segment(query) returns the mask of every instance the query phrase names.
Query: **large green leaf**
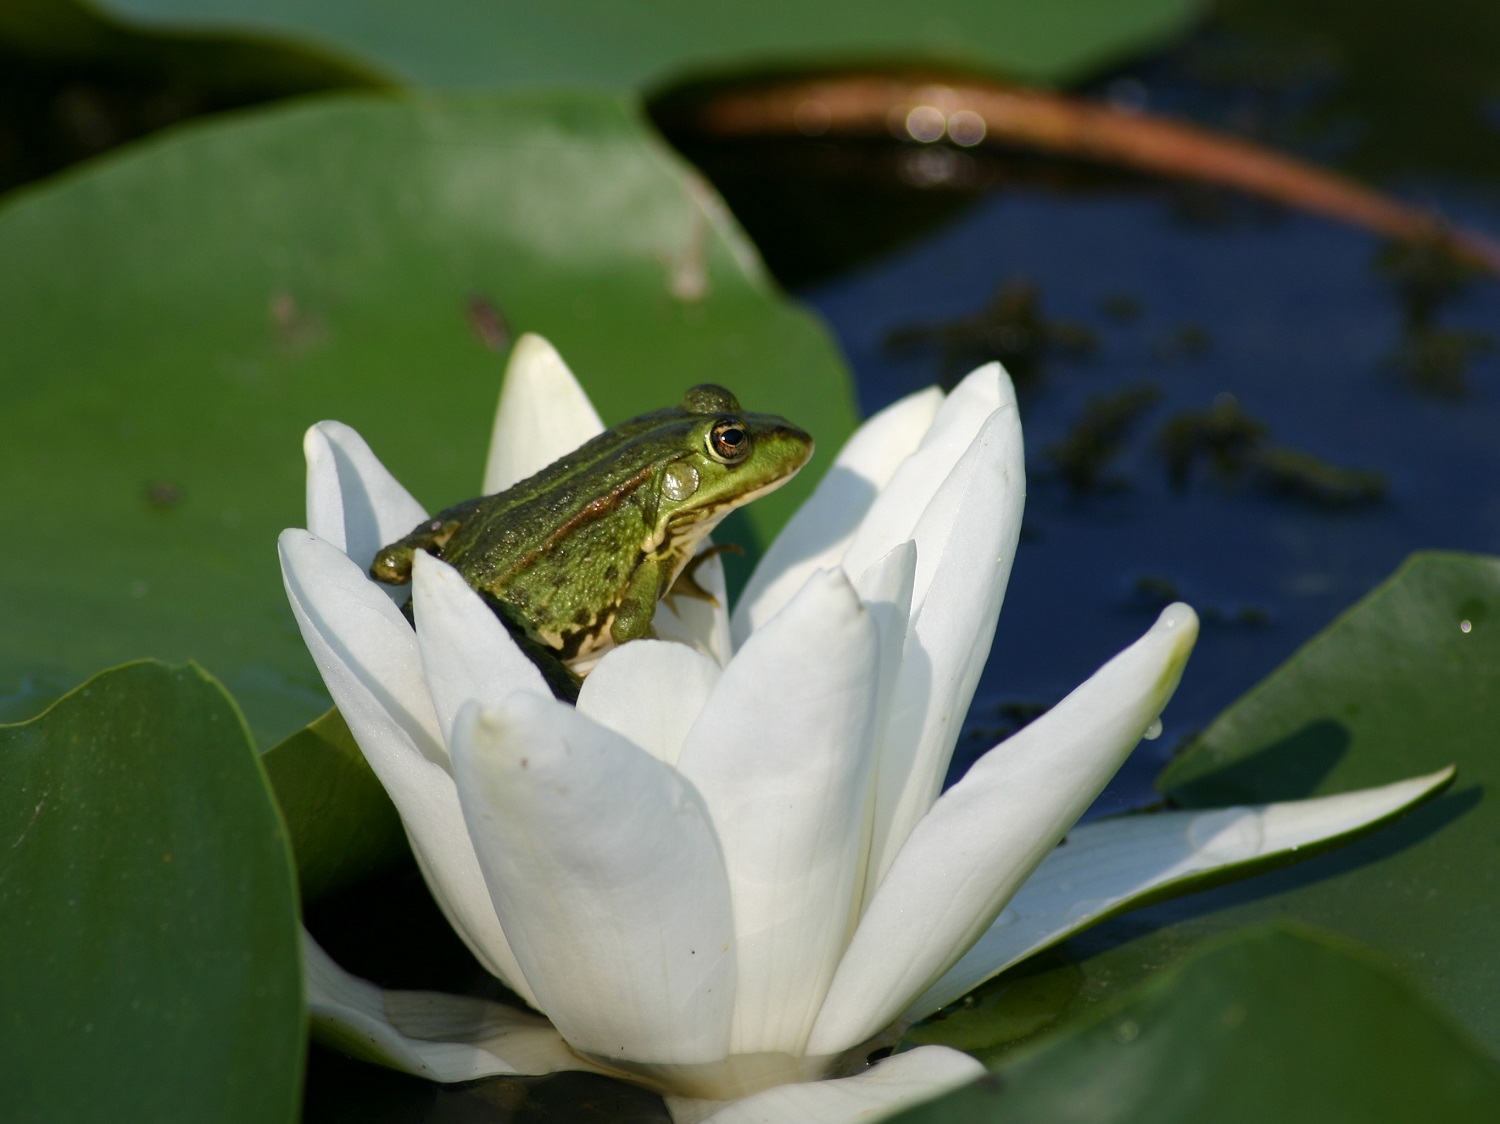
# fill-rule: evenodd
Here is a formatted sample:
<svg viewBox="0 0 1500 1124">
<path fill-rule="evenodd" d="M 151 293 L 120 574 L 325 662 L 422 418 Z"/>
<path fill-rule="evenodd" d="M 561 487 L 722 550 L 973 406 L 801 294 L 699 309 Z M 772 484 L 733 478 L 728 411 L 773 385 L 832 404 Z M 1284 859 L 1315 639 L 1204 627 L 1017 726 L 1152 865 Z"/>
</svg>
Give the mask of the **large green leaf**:
<svg viewBox="0 0 1500 1124">
<path fill-rule="evenodd" d="M 405 83 L 431 87 L 569 85 L 651 88 L 693 73 L 758 67 L 842 65 L 885 62 L 989 70 L 1035 81 L 1060 81 L 1076 77 L 1179 30 L 1201 5 L 1197 0 L 947 0 L 918 7 L 902 0 L 868 0 L 810 4 L 793 0 L 765 0 L 754 4 L 724 0 L 652 0 L 628 5 L 606 0 L 551 0 L 547 2 L 436 0 L 419 5 L 397 0 L 139 0 L 94 0 L 102 12 L 135 29 L 253 34 L 316 47 Z"/>
<path fill-rule="evenodd" d="M 903 1124 L 997 1124 L 1044 1121 L 1054 1124 L 1234 1124 L 1416 1121 L 1483 1122 L 1500 1118 L 1500 1068 L 1409 986 L 1368 954 L 1322 937 L 1271 928 L 1244 933 L 1161 973 L 1082 1025 L 1006 1062 L 993 1080 L 985 1080 L 896 1117 Z"/>
<path fill-rule="evenodd" d="M 748 528 L 763 542 L 805 493 L 855 421 L 846 371 L 824 329 L 777 292 L 716 198 L 619 99 L 588 95 L 400 99 L 368 95 L 326 99 L 181 130 L 43 187 L 18 193 L 0 212 L 0 410 L 5 418 L 0 513 L 19 533 L 7 598 L 0 602 L 0 716 L 21 717 L 95 668 L 141 655 L 199 659 L 231 687 L 264 745 L 315 719 L 328 703 L 284 601 L 273 548 L 278 531 L 303 521 L 302 431 L 331 417 L 353 424 L 420 500 L 435 508 L 477 493 L 503 364 L 501 334 L 538 330 L 558 344 L 609 423 L 678 399 L 686 386 L 712 378 L 734 388 L 748 407 L 784 413 L 815 434 L 822 449 L 811 470 L 748 510 Z"/>
<path fill-rule="evenodd" d="M 286 836 L 239 712 L 221 688 L 200 670 L 139 663 L 101 674 L 28 724 L 0 728 L 0 1014 L 0 1079 L 6 1120 L 286 1122 L 295 1119 L 305 1038 L 297 912 Z"/>
<path fill-rule="evenodd" d="M 1389 830 L 1308 867 L 1302 877 L 1289 873 L 1245 896 L 1251 899 L 1193 924 L 1193 932 L 1286 914 L 1344 932 L 1385 952 L 1455 1011 L 1493 1048 L 1500 1049 L 1500 806 L 1492 797 L 1500 770 L 1500 560 L 1449 554 L 1419 554 L 1216 721 L 1197 744 L 1166 772 L 1159 783 L 1177 803 L 1194 807 L 1346 790 L 1456 763 L 1460 778 L 1451 792 Z"/>
<path fill-rule="evenodd" d="M 1049 1013 L 1061 1021 L 1133 984 L 1200 941 L 1234 927 L 1274 918 L 1294 918 L 1347 934 L 1385 954 L 1491 1049 L 1500 1049 L 1500 810 L 1491 795 L 1500 775 L 1500 560 L 1452 554 L 1425 554 L 1412 557 L 1399 572 L 1294 655 L 1285 665 L 1222 715 L 1164 775 L 1161 783 L 1173 800 L 1189 808 L 1269 801 L 1351 790 L 1457 763 L 1459 779 L 1448 793 L 1359 842 L 1288 869 L 1127 914 L 1068 941 L 1066 955 L 1033 975 L 1026 990 L 1054 995 L 1065 980 L 1071 996 Z"/>
</svg>

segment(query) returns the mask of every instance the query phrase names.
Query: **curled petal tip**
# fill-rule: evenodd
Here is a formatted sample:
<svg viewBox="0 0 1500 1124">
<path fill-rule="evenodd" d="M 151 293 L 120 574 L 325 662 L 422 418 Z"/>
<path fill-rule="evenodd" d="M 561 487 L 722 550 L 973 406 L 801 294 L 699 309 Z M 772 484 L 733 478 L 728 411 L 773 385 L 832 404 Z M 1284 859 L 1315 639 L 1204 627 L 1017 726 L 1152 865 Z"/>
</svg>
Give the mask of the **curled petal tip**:
<svg viewBox="0 0 1500 1124">
<path fill-rule="evenodd" d="M 311 461 L 318 451 L 325 440 L 321 428 L 327 422 L 318 422 L 311 426 L 305 431 L 302 444 L 304 453 L 307 460 Z"/>
<path fill-rule="evenodd" d="M 285 529 L 278 535 L 278 551 L 284 563 L 306 554 L 313 544 L 322 541 L 316 533 L 300 527 L 290 527 Z"/>
<path fill-rule="evenodd" d="M 566 371 L 566 364 L 549 340 L 537 333 L 526 332 L 517 339 L 507 365 L 506 378 L 526 377 L 553 373 L 542 369 L 547 365 L 558 364 Z"/>
<path fill-rule="evenodd" d="M 603 431 L 603 425 L 587 396 L 556 349 L 545 338 L 528 332 L 517 341 L 507 365 L 499 403 L 492 429 L 490 451 L 484 476 L 483 490 L 486 495 L 501 491 L 539 470 Z"/>
<path fill-rule="evenodd" d="M 1161 613 L 1155 627 L 1164 631 L 1181 629 L 1188 636 L 1196 638 L 1200 620 L 1192 607 L 1183 602 L 1174 602 L 1166 607 Z"/>
<path fill-rule="evenodd" d="M 1175 602 L 1164 609 L 1147 636 L 1160 638 L 1160 643 L 1166 644 L 1162 674 L 1156 686 L 1163 707 L 1174 692 L 1199 635 L 1199 617 L 1187 603 Z"/>
<path fill-rule="evenodd" d="M 1456 764 L 1451 764 L 1428 776 L 1432 789 L 1436 790 L 1447 786 L 1457 777 L 1458 771 Z"/>
<path fill-rule="evenodd" d="M 343 422 L 325 419 L 312 424 L 304 433 L 303 442 L 304 456 L 310 467 L 318 458 L 331 454 L 332 446 L 342 441 L 352 443 L 365 444 L 357 430 Z"/>
<path fill-rule="evenodd" d="M 1015 399 L 1013 382 L 1007 370 L 999 360 L 992 360 L 977 367 L 962 379 L 951 393 L 958 393 L 961 387 L 966 394 L 981 389 L 988 392 L 984 397 L 990 409 L 1014 405 Z"/>
</svg>

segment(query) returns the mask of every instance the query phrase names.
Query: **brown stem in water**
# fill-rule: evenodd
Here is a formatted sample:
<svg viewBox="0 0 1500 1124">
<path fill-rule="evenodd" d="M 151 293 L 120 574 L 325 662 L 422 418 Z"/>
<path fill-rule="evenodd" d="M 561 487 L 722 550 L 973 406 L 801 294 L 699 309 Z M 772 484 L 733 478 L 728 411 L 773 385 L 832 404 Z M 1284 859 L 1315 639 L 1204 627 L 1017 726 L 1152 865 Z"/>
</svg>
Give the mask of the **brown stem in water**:
<svg viewBox="0 0 1500 1124">
<path fill-rule="evenodd" d="M 693 114 L 698 128 L 718 136 L 805 135 L 892 136 L 934 142 L 945 138 L 965 148 L 985 141 L 1020 146 L 1226 186 L 1403 240 L 1439 242 L 1464 259 L 1500 275 L 1500 242 L 1480 233 L 1459 228 L 1350 179 L 1247 142 L 1174 121 L 1044 91 L 977 80 L 943 82 L 886 76 L 846 76 L 787 82 L 711 95 Z"/>
</svg>

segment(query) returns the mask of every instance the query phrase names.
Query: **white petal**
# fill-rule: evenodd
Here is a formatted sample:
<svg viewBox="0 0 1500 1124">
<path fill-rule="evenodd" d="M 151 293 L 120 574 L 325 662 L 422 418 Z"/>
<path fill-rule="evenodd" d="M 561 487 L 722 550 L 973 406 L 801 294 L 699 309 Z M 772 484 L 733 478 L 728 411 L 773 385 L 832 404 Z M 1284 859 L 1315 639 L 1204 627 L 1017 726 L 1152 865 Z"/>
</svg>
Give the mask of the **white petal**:
<svg viewBox="0 0 1500 1124">
<path fill-rule="evenodd" d="M 732 654 L 728 613 L 728 596 L 723 567 L 720 557 L 716 554 L 700 564 L 693 575 L 697 584 L 714 598 L 712 602 L 686 595 L 673 595 L 659 601 L 652 624 L 659 638 L 689 645 L 711 658 L 721 666 L 727 665 Z M 706 537 L 696 553 L 700 555 L 713 546 L 711 539 Z"/>
<path fill-rule="evenodd" d="M 735 610 L 731 625 L 736 646 L 785 605 L 813 572 L 840 563 L 861 521 L 879 493 L 929 430 L 944 398 L 937 388 L 931 387 L 902 399 L 869 418 L 846 443 L 812 495 L 795 514 L 761 558 Z"/>
<path fill-rule="evenodd" d="M 447 753 L 424 682 L 414 633 L 401 612 L 347 555 L 308 532 L 290 528 L 280 535 L 279 548 L 285 586 L 305 639 L 336 703 L 342 694 L 367 693 L 382 713 L 427 760 L 446 766 Z"/>
<path fill-rule="evenodd" d="M 657 640 L 637 640 L 610 650 L 584 681 L 577 703 L 579 711 L 625 737 L 667 765 L 675 765 L 689 732 L 720 677 L 721 669 L 715 661 L 682 643 Z"/>
<path fill-rule="evenodd" d="M 960 729 L 990 649 L 1019 536 L 1024 498 L 1024 463 L 1018 414 L 1013 405 L 993 412 L 937 491 L 915 528 L 917 561 L 912 598 L 912 621 L 881 747 L 869 890 L 885 875 L 904 841 L 940 792 Z"/>
<path fill-rule="evenodd" d="M 667 1103 L 675 1124 L 864 1124 L 888 1118 L 903 1109 L 934 1098 L 984 1076 L 985 1068 L 978 1060 L 960 1051 L 940 1046 L 924 1046 L 886 1058 L 859 1075 L 846 1078 L 778 1086 L 714 1110 L 715 1103 L 668 1097 Z"/>
<path fill-rule="evenodd" d="M 1269 858 L 1336 841 L 1402 813 L 1447 785 L 1455 773 L 1452 768 L 1384 786 L 1321 798 L 1202 811 L 1180 811 L 1103 820 L 1079 826 L 1069 834 L 1065 844 L 1052 851 L 971 950 L 903 1014 L 903 1021 L 916 1021 L 949 1004 L 1008 967 L 1109 916 L 1142 904 L 1250 873 L 1235 867 L 1259 868 Z"/>
<path fill-rule="evenodd" d="M 908 635 L 917 552 L 915 543 L 908 541 L 899 545 L 865 571 L 858 579 L 855 588 L 877 626 L 880 665 L 878 678 L 876 719 L 874 727 L 874 744 L 879 745 L 884 735 L 902 666 Z"/>
<path fill-rule="evenodd" d="M 426 511 L 383 466 L 360 435 L 351 427 L 335 421 L 323 421 L 310 428 L 304 436 L 304 451 L 307 464 L 307 530 L 347 553 L 361 570 L 367 570 L 380 548 L 402 538 L 428 517 Z M 385 593 L 399 604 L 405 601 L 408 591 L 404 586 L 381 586 Z"/>
<path fill-rule="evenodd" d="M 371 767 L 397 808 L 423 875 L 448 920 L 484 966 L 530 1003 L 534 999 L 499 926 L 460 812 L 456 789 L 447 767 L 448 757 L 423 680 L 416 639 L 400 610 L 342 552 L 303 530 L 284 530 L 279 543 L 284 582 L 305 641 L 329 691 Z"/>
<path fill-rule="evenodd" d="M 496 710 L 467 706 L 455 724 L 454 763 L 463 808 L 498 915 L 543 1009 L 574 1049 L 614 1063 L 691 1064 L 721 1060 L 727 1051 L 735 990 L 733 928 L 721 854 L 701 798 L 676 772 L 564 703 L 516 692 Z"/>
<path fill-rule="evenodd" d="M 898 543 L 911 538 L 924 511 L 987 419 L 996 409 L 1015 407 L 1014 390 L 1000 363 L 989 363 L 973 371 L 947 396 L 918 448 L 900 466 L 865 515 L 842 561 L 848 572 L 858 574 Z M 918 595 L 924 585 L 919 543 Z"/>
<path fill-rule="evenodd" d="M 687 739 L 678 766 L 703 795 L 724 850 L 738 941 L 738 992 L 731 1052 L 800 1052 L 854 922 L 866 848 L 870 746 L 877 679 L 877 628 L 840 569 L 815 573 L 785 609 L 753 634 L 724 672 Z"/>
<path fill-rule="evenodd" d="M 544 468 L 602 432 L 605 428 L 578 382 L 551 344 L 538 335 L 527 333 L 518 340 L 509 359 L 494 423 L 482 488 L 484 496 L 501 492 Z"/>
<path fill-rule="evenodd" d="M 414 614 L 425 681 L 445 740 L 449 739 L 455 717 L 466 701 L 476 700 L 485 705 L 496 705 L 513 690 L 529 690 L 548 697 L 551 693 L 538 669 L 521 651 L 502 622 L 453 567 L 418 550 L 413 559 Z"/>
<path fill-rule="evenodd" d="M 569 1050 L 554 1027 L 543 1018 L 478 998 L 417 991 L 387 991 L 342 969 L 303 929 L 304 984 L 312 1034 L 320 1042 L 356 1058 L 438 1082 L 458 1082 L 505 1074 L 539 1075 L 564 1070 L 597 1069 Z"/>
<path fill-rule="evenodd" d="M 1153 628 L 1047 713 L 981 758 L 958 784 L 944 793 L 914 829 L 869 904 L 837 974 L 807 1052 L 834 1053 L 862 1041 L 885 1026 L 951 967 L 989 926 L 1004 905 L 1101 790 L 1171 697 L 1197 634 L 1197 618 L 1186 605 L 1169 605 Z"/>
</svg>

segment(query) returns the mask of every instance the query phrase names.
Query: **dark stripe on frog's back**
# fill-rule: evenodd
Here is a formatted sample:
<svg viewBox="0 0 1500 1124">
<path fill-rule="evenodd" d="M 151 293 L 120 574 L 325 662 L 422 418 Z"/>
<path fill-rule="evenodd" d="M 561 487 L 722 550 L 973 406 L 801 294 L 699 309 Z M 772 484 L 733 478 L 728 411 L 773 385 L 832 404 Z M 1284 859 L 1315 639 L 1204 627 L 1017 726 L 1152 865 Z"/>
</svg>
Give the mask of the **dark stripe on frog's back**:
<svg viewBox="0 0 1500 1124">
<path fill-rule="evenodd" d="M 628 557 L 618 549 L 629 542 L 638 550 L 650 528 L 644 507 L 639 520 L 625 518 L 605 524 L 604 520 L 635 500 L 637 491 L 653 479 L 656 465 L 648 464 L 603 495 L 573 486 L 558 486 L 469 517 L 443 549 L 443 558 L 463 570 L 481 559 L 492 578 L 483 584 L 497 594 L 525 572 L 563 551 L 568 561 L 581 563 L 595 546 L 611 547 L 610 557 Z M 548 535 L 538 538 L 529 529 L 543 526 L 553 528 Z M 607 528 L 609 533 L 601 539 L 597 536 Z"/>
<path fill-rule="evenodd" d="M 634 419 L 596 438 L 502 494 L 505 502 L 491 502 L 483 514 L 465 509 L 461 526 L 442 550 L 442 557 L 462 570 L 483 569 L 492 574 L 485 586 L 492 594 L 512 604 L 522 617 L 536 622 L 538 631 L 587 629 L 590 624 L 564 612 L 568 598 L 596 606 L 613 606 L 618 603 L 641 556 L 641 545 L 653 528 L 656 500 L 654 492 L 647 497 L 636 494 L 654 479 L 658 467 L 674 458 L 660 455 L 663 444 L 688 452 L 688 438 L 703 420 L 673 407 Z M 606 462 L 618 482 L 606 493 L 597 492 L 600 467 Z M 583 561 L 589 557 L 619 560 L 595 571 Z M 636 506 L 639 518 L 611 517 L 628 505 Z M 526 571 L 540 571 L 522 590 L 514 584 Z M 545 538 L 534 538 L 529 528 L 553 528 Z M 547 570 L 557 570 L 554 580 L 547 581 Z"/>
</svg>

